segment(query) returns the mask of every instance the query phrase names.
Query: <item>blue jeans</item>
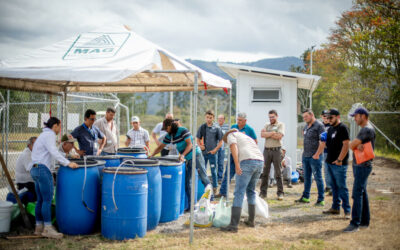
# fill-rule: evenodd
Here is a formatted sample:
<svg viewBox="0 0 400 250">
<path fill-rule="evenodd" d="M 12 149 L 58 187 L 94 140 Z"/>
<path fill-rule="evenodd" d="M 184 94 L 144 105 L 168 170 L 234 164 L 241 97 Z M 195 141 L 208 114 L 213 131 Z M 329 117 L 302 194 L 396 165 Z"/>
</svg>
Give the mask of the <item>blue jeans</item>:
<svg viewBox="0 0 400 250">
<path fill-rule="evenodd" d="M 53 178 L 51 173 L 49 169 L 45 165 L 39 164 L 38 167 L 33 167 L 30 171 L 32 177 L 35 182 L 35 188 L 37 197 L 37 201 L 35 211 L 36 224 L 40 224 L 44 223 L 44 225 L 51 225 L 51 204 L 53 197 L 54 186 L 53 185 Z"/>
<path fill-rule="evenodd" d="M 327 153 L 323 153 L 324 170 L 325 182 L 325 186 L 328 188 L 332 189 L 332 178 L 330 173 L 328 169 L 328 163 L 325 162 L 325 161 L 327 157 Z"/>
<path fill-rule="evenodd" d="M 217 158 L 218 170 L 217 172 L 218 176 L 218 180 L 222 180 L 223 178 L 224 164 L 225 154 L 225 150 L 223 145 L 217 152 Z"/>
<path fill-rule="evenodd" d="M 204 153 L 203 154 L 203 155 L 205 163 L 205 169 L 207 166 L 208 160 L 210 163 L 210 168 L 211 170 L 213 187 L 216 188 L 218 187 L 218 183 L 217 168 L 217 156 L 216 154 Z"/>
<path fill-rule="evenodd" d="M 350 208 L 349 198 L 349 194 L 346 182 L 347 172 L 348 166 L 346 165 L 339 166 L 333 164 L 325 163 L 328 167 L 328 171 L 330 175 L 332 178 L 331 186 L 333 199 L 332 208 L 336 210 L 339 210 L 341 201 L 342 201 L 342 206 L 345 213 L 350 213 L 351 207 Z"/>
<path fill-rule="evenodd" d="M 367 189 L 367 181 L 370 174 L 372 170 L 372 163 L 367 163 L 362 166 L 353 164 L 353 168 L 354 180 L 352 197 L 353 199 L 352 215 L 352 219 L 350 223 L 355 226 L 361 226 L 359 225 L 369 226 L 370 218 L 369 202 L 368 198 Z"/>
<path fill-rule="evenodd" d="M 304 157 L 303 155 L 302 161 L 304 173 L 304 190 L 302 198 L 303 197 L 309 199 L 310 197 L 310 193 L 312 182 L 312 175 L 313 175 L 317 185 L 318 193 L 318 202 L 324 200 L 324 185 L 322 175 L 322 156 L 317 160 L 316 160 L 311 157 Z"/>
<path fill-rule="evenodd" d="M 201 154 L 196 154 L 196 168 L 198 172 L 200 178 L 205 188 L 209 183 L 210 185 L 210 181 L 206 173 L 205 164 L 205 163 L 204 159 Z M 186 161 L 185 178 L 185 191 L 187 195 L 189 202 L 189 206 L 190 208 L 191 189 L 191 185 L 192 177 L 191 179 L 192 169 L 192 159 Z"/>
<path fill-rule="evenodd" d="M 227 190 L 227 172 L 228 172 L 226 167 L 223 180 L 221 184 L 220 190 L 220 194 L 226 196 Z M 230 183 L 232 178 L 234 177 L 235 173 L 235 166 L 232 155 L 230 155 L 230 174 L 229 183 Z"/>
<path fill-rule="evenodd" d="M 252 205 L 256 205 L 256 195 L 255 188 L 260 176 L 263 169 L 264 162 L 259 160 L 244 160 L 240 162 L 240 167 L 242 171 L 242 175 L 236 175 L 236 183 L 234 193 L 233 207 L 242 207 L 244 196 L 246 192 L 248 204 Z"/>
</svg>

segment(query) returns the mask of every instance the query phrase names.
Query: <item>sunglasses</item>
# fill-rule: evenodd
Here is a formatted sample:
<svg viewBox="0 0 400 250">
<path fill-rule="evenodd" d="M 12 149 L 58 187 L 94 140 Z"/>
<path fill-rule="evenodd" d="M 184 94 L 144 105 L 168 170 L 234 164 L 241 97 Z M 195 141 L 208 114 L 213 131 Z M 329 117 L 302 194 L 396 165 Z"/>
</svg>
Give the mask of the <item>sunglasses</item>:
<svg viewBox="0 0 400 250">
<path fill-rule="evenodd" d="M 329 120 L 331 120 L 337 116 L 330 116 L 326 118 Z"/>
<path fill-rule="evenodd" d="M 88 118 L 88 120 L 93 121 L 97 120 L 95 119 L 97 118 Z"/>
</svg>

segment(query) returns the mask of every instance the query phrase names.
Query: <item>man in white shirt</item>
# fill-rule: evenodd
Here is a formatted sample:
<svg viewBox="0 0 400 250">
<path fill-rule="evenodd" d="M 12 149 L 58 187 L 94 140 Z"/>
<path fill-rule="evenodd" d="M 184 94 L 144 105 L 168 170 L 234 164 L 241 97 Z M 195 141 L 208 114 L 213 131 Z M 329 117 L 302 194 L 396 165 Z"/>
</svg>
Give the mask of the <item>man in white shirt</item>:
<svg viewBox="0 0 400 250">
<path fill-rule="evenodd" d="M 60 152 L 64 157 L 69 158 L 77 158 L 81 157 L 79 155 L 74 148 L 74 144 L 76 141 L 77 140 L 71 137 L 72 136 L 68 137 L 65 133 L 61 138 L 61 142 L 58 148 Z"/>
<path fill-rule="evenodd" d="M 101 151 L 101 155 L 107 155 L 114 154 L 117 152 L 118 146 L 118 130 L 115 120 L 114 122 L 114 118 L 116 111 L 113 107 L 108 107 L 106 113 L 104 117 L 100 119 L 95 121 L 94 125 L 98 127 L 101 132 L 106 136 L 107 140 L 102 152 Z"/>
<path fill-rule="evenodd" d="M 156 142 L 157 146 L 160 146 L 162 143 L 163 139 L 165 136 L 167 132 L 164 130 L 162 130 L 163 124 L 163 122 L 159 122 L 154 128 L 151 135 L 155 142 Z M 173 146 L 172 144 L 165 146 L 160 153 L 161 153 L 161 157 L 162 156 L 168 155 Z M 172 119 L 173 121 L 173 115 L 172 113 L 168 113 L 165 115 L 165 119 Z M 157 139 L 157 135 L 158 133 L 159 137 Z"/>
<path fill-rule="evenodd" d="M 149 142 L 150 140 L 148 131 L 140 126 L 140 120 L 138 116 L 133 116 L 131 120 L 131 123 L 133 128 L 127 132 L 127 139 L 125 143 L 126 146 L 133 147 L 142 147 L 148 151 L 149 151 Z"/>
<path fill-rule="evenodd" d="M 37 138 L 38 137 L 30 137 L 27 142 L 27 146 L 19 156 L 16 162 L 15 175 L 17 187 L 18 191 L 24 188 L 27 188 L 29 192 L 31 192 L 36 198 L 35 185 L 34 180 L 33 180 L 29 171 L 28 172 L 29 166 L 29 165 L 32 161 L 31 156 L 33 146 Z"/>
</svg>

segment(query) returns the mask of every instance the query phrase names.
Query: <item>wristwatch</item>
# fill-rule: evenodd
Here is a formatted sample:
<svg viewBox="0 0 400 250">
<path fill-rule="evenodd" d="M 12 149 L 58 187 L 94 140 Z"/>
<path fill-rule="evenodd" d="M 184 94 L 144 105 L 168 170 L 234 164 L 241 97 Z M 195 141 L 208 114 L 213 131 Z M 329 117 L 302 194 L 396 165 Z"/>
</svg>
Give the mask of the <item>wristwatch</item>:
<svg viewBox="0 0 400 250">
<path fill-rule="evenodd" d="M 339 163 L 342 163 L 342 160 L 337 159 L 338 164 Z"/>
</svg>

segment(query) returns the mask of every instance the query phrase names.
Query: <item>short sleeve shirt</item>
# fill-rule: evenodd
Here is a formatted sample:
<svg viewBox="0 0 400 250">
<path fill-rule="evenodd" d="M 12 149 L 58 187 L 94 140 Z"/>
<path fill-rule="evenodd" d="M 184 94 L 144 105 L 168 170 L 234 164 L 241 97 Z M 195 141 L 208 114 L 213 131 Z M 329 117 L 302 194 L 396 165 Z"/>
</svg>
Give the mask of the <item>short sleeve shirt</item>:
<svg viewBox="0 0 400 250">
<path fill-rule="evenodd" d="M 235 128 L 239 130 L 239 132 L 241 132 L 247 135 L 255 140 L 257 140 L 257 137 L 255 132 L 253 128 L 246 124 L 242 129 L 241 128 L 240 130 L 237 124 L 235 124 L 231 126 L 232 129 Z"/>
<path fill-rule="evenodd" d="M 285 127 L 284 123 L 278 121 L 274 124 L 266 124 L 264 128 L 265 128 L 267 132 L 277 132 L 282 134 L 283 136 L 285 133 Z M 282 146 L 282 139 L 280 140 L 278 140 L 270 138 L 265 138 L 265 148 L 269 148 L 280 147 Z"/>
<path fill-rule="evenodd" d="M 193 144 L 193 137 L 188 129 L 187 129 L 183 127 L 178 127 L 177 133 L 173 135 L 168 133 L 164 136 L 163 144 L 168 144 L 172 143 L 172 144 L 176 145 L 178 152 L 182 154 L 185 150 L 187 146 L 187 144 L 185 140 L 189 138 L 192 142 Z M 191 160 L 192 158 L 192 153 L 193 149 L 188 154 L 184 155 L 186 160 Z M 196 147 L 196 154 L 201 154 L 201 151 L 199 147 Z"/>
<path fill-rule="evenodd" d="M 320 136 L 325 130 L 324 126 L 320 121 L 316 120 L 315 121 L 309 128 L 307 124 L 303 130 L 304 138 L 304 147 L 303 156 L 306 157 L 312 157 L 317 151 L 319 146 Z"/>
<path fill-rule="evenodd" d="M 141 127 L 137 130 L 132 129 L 127 132 L 127 137 L 131 140 L 129 146 L 129 147 L 140 146 L 146 146 L 146 142 L 147 142 L 150 140 L 148 131 L 145 129 Z"/>
<path fill-rule="evenodd" d="M 77 139 L 79 146 L 80 150 L 84 150 L 85 151 L 85 155 L 95 155 L 97 152 L 98 144 L 98 140 L 104 138 L 104 134 L 94 125 L 93 124 L 92 128 L 88 128 L 85 124 L 82 124 L 74 129 L 71 133 L 72 136 Z"/>
<path fill-rule="evenodd" d="M 361 128 L 356 138 L 358 139 L 364 144 L 368 142 L 371 142 L 373 148 L 374 148 L 375 138 L 376 136 L 375 131 L 371 124 L 369 122 L 365 127 Z M 353 165 L 362 166 L 370 166 L 372 162 L 372 160 L 367 161 L 360 164 L 356 164 L 355 160 L 353 160 Z M 353 154 L 353 159 L 355 159 L 355 157 Z"/>
<path fill-rule="evenodd" d="M 228 135 L 227 139 L 227 143 L 228 145 L 235 144 L 237 145 L 239 162 L 243 161 L 244 160 L 257 160 L 264 161 L 264 160 L 263 156 L 253 138 L 250 137 L 242 133 L 238 132 L 233 132 Z"/>
<path fill-rule="evenodd" d="M 207 153 L 217 147 L 218 143 L 222 140 L 223 135 L 220 127 L 216 125 L 209 126 L 205 123 L 203 124 L 202 124 L 198 130 L 196 138 L 200 139 L 204 139 L 205 150 Z"/>
<path fill-rule="evenodd" d="M 339 156 L 343 146 L 343 141 L 348 140 L 349 140 L 349 134 L 348 129 L 346 125 L 342 123 L 340 123 L 336 126 L 332 126 L 328 129 L 326 142 L 327 154 L 326 162 L 330 164 L 337 160 Z M 342 161 L 342 165 L 348 165 L 348 152 L 345 157 Z"/>
</svg>

